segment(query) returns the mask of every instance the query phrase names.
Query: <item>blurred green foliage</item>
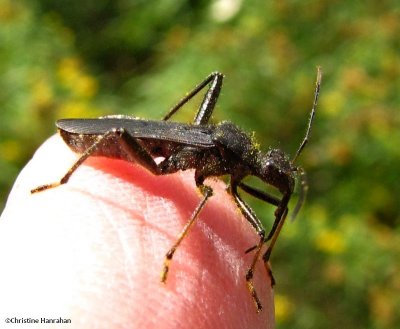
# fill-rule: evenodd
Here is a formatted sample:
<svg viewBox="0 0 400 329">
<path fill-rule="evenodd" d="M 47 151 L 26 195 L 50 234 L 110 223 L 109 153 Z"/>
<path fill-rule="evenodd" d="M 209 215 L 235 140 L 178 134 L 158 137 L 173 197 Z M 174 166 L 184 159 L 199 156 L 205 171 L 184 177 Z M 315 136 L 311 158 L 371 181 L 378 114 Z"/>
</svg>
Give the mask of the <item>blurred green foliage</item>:
<svg viewBox="0 0 400 329">
<path fill-rule="evenodd" d="M 148 118 L 159 118 L 187 91 L 212 71 L 218 70 L 226 74 L 225 85 L 215 113 L 215 121 L 227 119 L 237 123 L 249 132 L 254 131 L 262 147 L 278 147 L 293 155 L 303 135 L 312 100 L 317 64 L 323 67 L 324 75 L 320 101 L 311 141 L 299 160 L 307 171 L 310 189 L 307 203 L 294 224 L 287 222 L 272 260 L 278 284 L 276 288 L 276 311 L 278 328 L 400 328 L 400 202 L 399 165 L 400 153 L 400 6 L 397 0 L 377 1 L 245 1 L 239 0 L 187 1 L 84 0 L 71 2 L 43 0 L 32 1 L 0 0 L 0 206 L 5 204 L 7 194 L 18 173 L 44 139 L 54 132 L 54 122 L 56 118 L 94 116 L 113 113 L 131 114 Z M 255 202 L 254 206 L 269 228 L 272 218 L 272 208 Z M 180 114 L 180 120 L 189 122 L 200 99 Z"/>
</svg>

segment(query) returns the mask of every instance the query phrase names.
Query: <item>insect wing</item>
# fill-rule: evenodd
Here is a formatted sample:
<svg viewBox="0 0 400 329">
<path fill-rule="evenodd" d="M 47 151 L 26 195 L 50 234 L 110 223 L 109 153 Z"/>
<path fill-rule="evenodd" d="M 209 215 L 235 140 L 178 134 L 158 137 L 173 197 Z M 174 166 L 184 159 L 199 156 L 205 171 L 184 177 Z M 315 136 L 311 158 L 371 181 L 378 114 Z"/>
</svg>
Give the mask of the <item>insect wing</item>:
<svg viewBox="0 0 400 329">
<path fill-rule="evenodd" d="M 113 129 L 125 129 L 133 137 L 143 139 L 151 139 L 162 140 L 207 148 L 215 146 L 211 138 L 212 130 L 212 126 L 206 125 L 194 125 L 175 122 L 138 119 L 133 117 L 131 118 L 123 117 L 119 118 L 111 117 L 96 119 L 64 119 L 58 120 L 56 124 L 58 129 L 74 134 L 93 135 L 102 135 Z"/>
</svg>

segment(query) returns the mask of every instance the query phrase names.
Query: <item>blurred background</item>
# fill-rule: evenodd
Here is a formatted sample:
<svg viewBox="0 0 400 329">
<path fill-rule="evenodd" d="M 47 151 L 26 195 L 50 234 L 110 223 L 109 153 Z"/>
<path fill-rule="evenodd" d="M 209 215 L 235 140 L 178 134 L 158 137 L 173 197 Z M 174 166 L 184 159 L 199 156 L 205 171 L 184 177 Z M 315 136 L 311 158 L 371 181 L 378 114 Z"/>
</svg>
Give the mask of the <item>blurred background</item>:
<svg viewBox="0 0 400 329">
<path fill-rule="evenodd" d="M 42 142 L 55 132 L 54 120 L 66 117 L 89 117 L 118 113 L 158 119 L 188 91 L 211 72 L 218 70 L 226 75 L 224 87 L 213 118 L 215 122 L 228 119 L 255 136 L 263 148 L 278 147 L 293 156 L 304 134 L 312 102 L 317 65 L 321 65 L 324 73 L 320 100 L 310 142 L 297 162 L 307 170 L 309 185 L 307 202 L 294 223 L 286 223 L 272 258 L 276 280 L 276 315 L 278 328 L 400 328 L 400 167 L 400 5 L 397 0 L 363 1 L 339 1 L 173 0 L 82 0 L 78 1 L 26 0 L 0 0 L 0 211 L 4 206 L 10 189 L 19 172 Z M 273 219 L 273 208 L 246 197 L 269 228 Z M 201 99 L 201 95 L 176 116 L 176 120 L 190 122 Z"/>
</svg>

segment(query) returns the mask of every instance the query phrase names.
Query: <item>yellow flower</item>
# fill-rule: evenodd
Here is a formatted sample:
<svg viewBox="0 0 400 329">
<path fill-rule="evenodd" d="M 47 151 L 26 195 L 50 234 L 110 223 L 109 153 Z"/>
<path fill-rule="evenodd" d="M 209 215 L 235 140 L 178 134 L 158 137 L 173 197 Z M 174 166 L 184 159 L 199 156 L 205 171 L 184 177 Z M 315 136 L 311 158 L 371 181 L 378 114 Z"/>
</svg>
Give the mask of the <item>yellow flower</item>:
<svg viewBox="0 0 400 329">
<path fill-rule="evenodd" d="M 283 322 L 289 318 L 293 312 L 293 305 L 287 296 L 276 294 L 275 297 L 275 311 L 276 321 L 279 323 Z"/>
<path fill-rule="evenodd" d="M 34 104 L 38 107 L 45 107 L 52 103 L 53 97 L 53 92 L 50 85 L 46 79 L 41 79 L 34 84 L 33 89 L 33 100 Z"/>
<path fill-rule="evenodd" d="M 77 118 L 81 117 L 88 116 L 89 108 L 87 104 L 82 102 L 70 101 L 65 103 L 60 107 L 59 116 L 62 117 L 67 117 Z"/>
<path fill-rule="evenodd" d="M 345 249 L 345 242 L 343 236 L 338 232 L 334 230 L 330 229 L 323 229 L 317 236 L 315 239 L 315 244 L 318 249 L 327 253 L 333 254 L 337 254 L 342 253 Z"/>
<path fill-rule="evenodd" d="M 326 115 L 331 117 L 335 117 L 339 115 L 343 110 L 345 105 L 345 96 L 341 91 L 335 90 L 331 90 L 333 91 L 327 91 L 321 98 L 320 106 L 319 106 Z"/>
<path fill-rule="evenodd" d="M 96 94 L 98 87 L 97 81 L 92 77 L 88 75 L 83 72 L 81 63 L 78 58 L 74 57 L 70 57 L 62 60 L 59 65 L 58 72 L 58 76 L 62 85 L 72 92 L 75 96 L 83 98 L 91 98 Z"/>
<path fill-rule="evenodd" d="M 0 151 L 1 157 L 7 161 L 11 162 L 17 160 L 21 154 L 21 147 L 17 140 L 7 140 L 0 143 Z"/>
<path fill-rule="evenodd" d="M 96 94 L 98 86 L 97 81 L 93 78 L 87 75 L 81 75 L 77 80 L 74 89 L 77 95 L 86 98 L 90 98 L 94 96 Z"/>
</svg>

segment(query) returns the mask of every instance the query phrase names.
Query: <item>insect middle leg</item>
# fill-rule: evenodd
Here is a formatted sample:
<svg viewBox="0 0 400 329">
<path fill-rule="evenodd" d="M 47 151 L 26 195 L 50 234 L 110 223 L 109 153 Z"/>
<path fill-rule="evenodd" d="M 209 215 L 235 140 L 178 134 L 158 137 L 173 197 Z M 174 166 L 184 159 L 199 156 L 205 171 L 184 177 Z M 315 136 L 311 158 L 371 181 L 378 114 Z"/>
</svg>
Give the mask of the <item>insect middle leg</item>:
<svg viewBox="0 0 400 329">
<path fill-rule="evenodd" d="M 161 282 L 165 283 L 166 282 L 170 264 L 175 253 L 185 237 L 188 235 L 189 231 L 193 226 L 200 213 L 208 200 L 213 194 L 213 189 L 209 186 L 204 184 L 205 177 L 201 170 L 195 170 L 195 179 L 196 185 L 203 197 L 202 199 L 190 217 L 188 221 L 179 235 L 176 241 L 166 254 L 164 262 L 164 267 L 161 276 Z M 199 153 L 196 148 L 188 147 L 184 147 L 178 152 L 172 155 L 161 162 L 159 166 L 163 174 L 167 174 L 182 170 L 188 169 L 186 166 L 192 161 L 201 161 L 201 158 L 202 152 Z"/>
<path fill-rule="evenodd" d="M 204 207 L 208 199 L 212 196 L 213 192 L 211 188 L 205 185 L 201 185 L 199 188 L 203 196 L 203 198 L 199 204 L 196 208 L 188 221 L 179 235 L 177 240 L 174 244 L 166 254 L 164 262 L 164 266 L 161 275 L 161 282 L 164 283 L 166 282 L 170 264 L 175 253 L 177 249 L 180 245 L 183 240 L 186 236 L 198 217 L 201 211 Z"/>
<path fill-rule="evenodd" d="M 162 174 L 160 168 L 148 152 L 139 144 L 137 140 L 133 137 L 123 128 L 117 128 L 109 131 L 103 135 L 99 136 L 96 142 L 91 145 L 78 159 L 61 179 L 57 182 L 52 183 L 39 186 L 31 190 L 31 194 L 35 193 L 59 186 L 68 182 L 73 173 L 79 168 L 86 159 L 94 154 L 99 153 L 101 154 L 101 148 L 112 140 L 117 140 L 117 144 L 119 145 L 121 153 L 121 157 L 126 160 L 132 162 L 136 162 L 143 166 L 154 174 L 158 175 Z"/>
</svg>

